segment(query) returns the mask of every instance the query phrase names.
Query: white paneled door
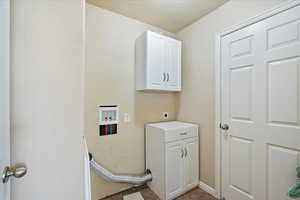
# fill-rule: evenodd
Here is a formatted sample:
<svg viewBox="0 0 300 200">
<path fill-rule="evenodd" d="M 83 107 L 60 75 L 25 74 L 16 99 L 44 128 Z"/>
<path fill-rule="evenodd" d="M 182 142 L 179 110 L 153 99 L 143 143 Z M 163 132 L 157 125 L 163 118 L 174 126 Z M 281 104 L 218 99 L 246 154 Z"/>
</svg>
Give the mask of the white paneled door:
<svg viewBox="0 0 300 200">
<path fill-rule="evenodd" d="M 0 172 L 1 176 L 5 167 L 10 165 L 10 146 L 9 117 L 9 26 L 9 11 L 10 7 L 9 4 L 9 0 L 0 0 Z M 9 182 L 4 184 L 1 179 L 0 186 L 0 200 L 10 200 L 10 187 Z"/>
<path fill-rule="evenodd" d="M 222 194 L 226 200 L 288 200 L 287 194 L 288 190 L 297 180 L 295 168 L 300 165 L 300 5 L 290 9 L 234 32 L 223 37 L 221 41 L 222 91 L 222 122 L 230 127 L 227 131 L 222 130 Z"/>
</svg>

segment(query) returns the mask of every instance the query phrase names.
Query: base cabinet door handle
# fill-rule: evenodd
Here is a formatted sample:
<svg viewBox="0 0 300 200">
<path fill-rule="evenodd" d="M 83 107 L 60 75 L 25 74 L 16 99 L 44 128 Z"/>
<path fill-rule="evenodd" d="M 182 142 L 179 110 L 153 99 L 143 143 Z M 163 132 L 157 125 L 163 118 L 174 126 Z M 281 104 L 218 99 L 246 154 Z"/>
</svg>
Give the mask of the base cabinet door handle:
<svg viewBox="0 0 300 200">
<path fill-rule="evenodd" d="M 166 75 L 164 71 L 163 76 L 163 82 L 167 81 L 166 80 Z"/>
</svg>

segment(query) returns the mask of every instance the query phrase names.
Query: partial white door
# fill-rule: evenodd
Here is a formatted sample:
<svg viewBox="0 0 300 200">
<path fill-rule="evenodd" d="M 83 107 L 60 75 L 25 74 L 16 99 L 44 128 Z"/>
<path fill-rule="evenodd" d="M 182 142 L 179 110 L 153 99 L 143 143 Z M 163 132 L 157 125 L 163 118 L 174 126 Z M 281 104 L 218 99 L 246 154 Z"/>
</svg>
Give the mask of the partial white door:
<svg viewBox="0 0 300 200">
<path fill-rule="evenodd" d="M 10 131 L 9 126 L 10 128 L 9 115 L 9 42 L 10 16 L 9 18 L 10 12 L 10 0 L 0 0 L 0 60 L 0 171 L 1 177 L 3 171 L 5 167 L 10 165 Z M 0 186 L 0 200 L 10 200 L 10 183 L 3 184 L 1 179 Z"/>
<path fill-rule="evenodd" d="M 199 153 L 198 142 L 198 138 L 190 138 L 185 140 L 184 141 L 184 189 L 185 191 L 189 190 L 193 188 L 199 184 L 199 160 L 199 156 L 198 151 Z"/>
<path fill-rule="evenodd" d="M 222 38 L 222 115 L 222 122 L 230 127 L 228 131 L 223 131 L 222 140 L 222 195 L 229 200 L 288 200 L 287 194 L 288 190 L 297 180 L 295 168 L 300 165 L 300 5 L 274 16 L 235 32 Z"/>
<path fill-rule="evenodd" d="M 165 66 L 166 78 L 165 83 L 166 81 L 166 89 L 171 90 L 179 91 L 181 88 L 181 41 L 179 41 L 172 39 L 166 39 L 166 48 L 165 46 L 166 54 L 166 62 Z"/>
<path fill-rule="evenodd" d="M 147 61 L 147 71 L 146 73 L 148 74 L 147 79 L 148 88 L 155 89 L 159 90 L 164 88 L 164 81 L 166 80 L 167 76 L 165 72 L 165 41 L 164 37 L 158 34 L 148 32 L 147 43 L 147 56 L 148 54 Z"/>
<path fill-rule="evenodd" d="M 183 186 L 183 160 L 184 154 L 183 145 L 181 141 L 176 142 L 168 143 L 166 147 L 166 194 L 168 200 L 177 196 L 182 192 Z"/>
</svg>

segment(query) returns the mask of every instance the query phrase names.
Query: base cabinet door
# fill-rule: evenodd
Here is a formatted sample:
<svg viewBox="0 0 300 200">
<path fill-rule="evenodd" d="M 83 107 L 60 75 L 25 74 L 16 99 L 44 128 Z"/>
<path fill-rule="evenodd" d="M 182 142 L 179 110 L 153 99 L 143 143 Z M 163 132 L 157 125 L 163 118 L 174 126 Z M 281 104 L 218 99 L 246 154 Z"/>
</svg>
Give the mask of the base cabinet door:
<svg viewBox="0 0 300 200">
<path fill-rule="evenodd" d="M 183 159 L 182 159 L 184 155 L 183 148 L 183 142 L 180 141 L 176 142 L 168 143 L 166 147 L 166 199 L 171 199 L 181 194 L 183 189 Z"/>
<path fill-rule="evenodd" d="M 184 174 L 184 186 L 182 190 L 187 191 L 193 188 L 198 185 L 199 179 L 199 153 L 198 155 L 199 149 L 198 142 L 198 138 L 191 138 L 183 141 L 184 151 L 184 168 L 183 166 Z"/>
<path fill-rule="evenodd" d="M 199 167 L 198 138 L 191 138 L 180 141 L 173 142 L 167 144 L 166 149 L 166 199 L 173 199 L 178 196 L 191 189 L 198 185 L 199 179 Z"/>
</svg>

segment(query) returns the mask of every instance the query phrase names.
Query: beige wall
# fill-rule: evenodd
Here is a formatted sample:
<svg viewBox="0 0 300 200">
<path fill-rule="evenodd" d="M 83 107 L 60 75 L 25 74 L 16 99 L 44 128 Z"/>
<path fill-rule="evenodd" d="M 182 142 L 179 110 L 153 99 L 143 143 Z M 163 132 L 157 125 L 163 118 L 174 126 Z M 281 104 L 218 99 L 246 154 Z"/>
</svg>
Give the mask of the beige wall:
<svg viewBox="0 0 300 200">
<path fill-rule="evenodd" d="M 12 64 L 11 69 L 12 115 L 12 163 L 25 162 L 28 167 L 28 175 L 22 179 L 12 179 L 12 200 L 83 200 L 84 196 L 83 155 L 82 141 L 83 129 L 83 76 L 84 72 L 83 57 L 83 0 L 12 0 Z"/>
<path fill-rule="evenodd" d="M 248 18 L 258 14 L 265 9 L 277 4 L 281 0 L 232 0 L 230 1 L 188 27 L 177 33 L 178 38 L 183 40 L 183 90 L 180 94 L 179 101 L 178 120 L 193 122 L 200 124 L 200 180 L 205 183 L 213 187 L 215 184 L 214 179 L 215 161 L 215 139 L 214 135 L 215 111 L 215 69 L 215 34 L 224 30 L 224 29 L 241 22 Z"/>
<path fill-rule="evenodd" d="M 148 29 L 159 31 L 163 31 L 157 28 L 91 5 L 87 3 L 86 16 L 87 26 L 86 45 L 86 87 L 85 106 L 86 110 L 85 117 L 85 130 L 87 137 L 89 150 L 93 153 L 95 160 L 99 162 L 108 169 L 117 173 L 142 173 L 144 170 L 144 124 L 148 122 L 162 121 L 162 115 L 166 110 L 170 115 L 170 120 L 174 120 L 176 116 L 177 99 L 176 94 L 166 93 L 147 93 L 135 91 L 134 64 L 134 47 L 136 38 Z M 120 121 L 118 135 L 98 137 L 98 130 L 97 126 L 98 116 L 97 105 L 118 105 L 120 109 Z M 95 200 L 119 191 L 127 187 L 127 185 L 114 184 L 106 181 L 93 173 L 92 176 L 92 199 Z M 123 116 L 124 112 L 129 113 L 132 121 L 129 123 L 123 123 Z"/>
</svg>

